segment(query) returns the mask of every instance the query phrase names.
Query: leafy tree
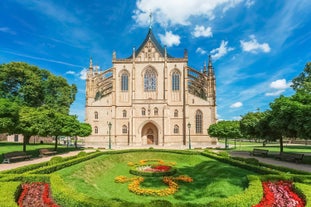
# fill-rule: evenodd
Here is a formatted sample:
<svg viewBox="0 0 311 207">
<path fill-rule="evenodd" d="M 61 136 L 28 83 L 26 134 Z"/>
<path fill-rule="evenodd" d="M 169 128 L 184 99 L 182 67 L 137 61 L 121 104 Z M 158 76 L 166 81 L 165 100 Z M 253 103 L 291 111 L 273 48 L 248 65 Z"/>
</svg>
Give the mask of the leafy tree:
<svg viewBox="0 0 311 207">
<path fill-rule="evenodd" d="M 208 130 L 209 135 L 220 138 L 225 138 L 225 147 L 227 148 L 228 146 L 227 139 L 234 138 L 234 139 L 243 137 L 242 136 L 242 134 L 240 130 L 240 126 L 239 121 L 220 121 L 216 123 L 211 125 L 210 126 Z"/>
<path fill-rule="evenodd" d="M 279 138 L 280 134 L 270 127 L 270 122 L 272 117 L 271 115 L 271 111 L 266 111 L 264 112 L 250 112 L 243 116 L 241 120 L 240 121 L 240 127 L 241 131 L 244 135 L 244 136 L 253 138 L 264 139 L 263 145 L 268 140 L 275 140 Z"/>
<path fill-rule="evenodd" d="M 70 106 L 74 102 L 77 89 L 74 84 L 69 85 L 65 79 L 61 77 L 53 75 L 49 71 L 41 69 L 35 66 L 29 65 L 26 63 L 16 62 L 5 64 L 0 64 L 0 98 L 3 98 L 11 102 L 12 106 L 16 106 L 13 103 L 18 104 L 20 108 L 18 124 L 15 124 L 14 129 L 9 126 L 9 122 L 7 121 L 6 131 L 24 134 L 24 139 L 23 150 L 26 151 L 26 145 L 32 135 L 50 135 L 50 131 L 55 128 L 54 126 L 55 122 L 53 122 L 54 114 L 48 109 L 53 109 L 61 114 L 68 115 Z M 6 117 L 11 116 L 11 119 L 14 120 L 15 115 L 7 112 Z"/>
<path fill-rule="evenodd" d="M 92 128 L 90 124 L 86 123 L 79 123 L 79 130 L 75 131 L 73 134 L 73 135 L 75 138 L 75 146 L 77 149 L 77 136 L 81 137 L 85 137 L 90 135 L 92 132 Z"/>
<path fill-rule="evenodd" d="M 19 108 L 17 104 L 13 102 L 13 103 L 9 101 L 6 99 L 0 99 L 0 133 L 13 133 L 15 126 L 18 122 L 19 116 Z"/>
<path fill-rule="evenodd" d="M 28 144 L 31 136 L 36 135 L 42 134 L 45 124 L 41 121 L 44 120 L 44 114 L 41 113 L 42 109 L 38 108 L 24 106 L 20 108 L 18 125 L 16 125 L 14 131 L 23 135 L 24 136 L 23 143 L 23 151 L 26 151 L 26 144 Z"/>
<path fill-rule="evenodd" d="M 30 65 L 26 63 L 18 62 L 13 62 L 6 64 L 0 64 L 0 98 L 4 98 L 14 102 L 18 102 L 19 104 L 31 107 L 35 107 L 46 106 L 54 108 L 64 113 L 68 113 L 70 106 L 75 99 L 75 95 L 77 91 L 76 85 L 69 85 L 65 79 L 59 76 L 55 76 L 46 70 L 40 69 L 38 67 Z"/>
<path fill-rule="evenodd" d="M 305 67 L 303 72 L 299 74 L 296 78 L 293 79 L 292 84 L 293 82 L 292 86 L 294 90 L 306 93 L 311 93 L 311 62 L 308 62 Z"/>
</svg>

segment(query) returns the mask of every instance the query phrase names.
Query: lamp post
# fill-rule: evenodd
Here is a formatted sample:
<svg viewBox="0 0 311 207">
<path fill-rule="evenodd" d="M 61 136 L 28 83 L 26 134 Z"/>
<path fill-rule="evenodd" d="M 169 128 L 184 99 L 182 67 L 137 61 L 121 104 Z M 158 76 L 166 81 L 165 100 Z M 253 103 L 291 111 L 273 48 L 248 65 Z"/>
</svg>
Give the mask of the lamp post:
<svg viewBox="0 0 311 207">
<path fill-rule="evenodd" d="M 111 122 L 108 123 L 109 131 L 109 149 L 111 149 L 111 126 L 112 126 Z"/>
<path fill-rule="evenodd" d="M 190 122 L 187 124 L 189 131 L 188 135 L 189 133 L 189 149 L 191 149 L 191 145 L 190 132 L 191 125 Z"/>
</svg>

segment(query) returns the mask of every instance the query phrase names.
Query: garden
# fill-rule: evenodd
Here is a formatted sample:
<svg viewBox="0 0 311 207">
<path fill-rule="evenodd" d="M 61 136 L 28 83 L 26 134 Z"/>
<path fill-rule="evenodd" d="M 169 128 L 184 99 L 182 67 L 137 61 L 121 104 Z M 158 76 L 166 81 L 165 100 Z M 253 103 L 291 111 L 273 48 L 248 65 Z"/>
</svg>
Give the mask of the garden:
<svg viewBox="0 0 311 207">
<path fill-rule="evenodd" d="M 0 206 L 61 206 L 65 207 L 78 206 L 185 206 L 235 206 L 239 207 L 284 206 L 310 206 L 311 194 L 310 190 L 311 184 L 311 174 L 302 171 L 271 166 L 257 162 L 254 158 L 246 159 L 230 157 L 225 152 L 217 153 L 207 151 L 201 152 L 193 150 L 166 150 L 144 149 L 142 150 L 98 151 L 90 153 L 82 152 L 75 156 L 66 158 L 54 157 L 50 161 L 6 171 L 0 172 Z"/>
</svg>

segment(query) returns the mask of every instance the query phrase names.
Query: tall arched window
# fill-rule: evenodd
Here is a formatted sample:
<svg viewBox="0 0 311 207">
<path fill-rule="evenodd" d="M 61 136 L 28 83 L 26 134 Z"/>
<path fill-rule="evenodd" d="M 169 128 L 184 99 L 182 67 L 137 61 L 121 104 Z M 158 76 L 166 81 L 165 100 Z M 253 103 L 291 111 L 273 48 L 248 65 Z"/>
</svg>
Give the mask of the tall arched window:
<svg viewBox="0 0 311 207">
<path fill-rule="evenodd" d="M 125 110 L 124 109 L 122 113 L 124 118 L 127 117 L 127 111 Z"/>
<path fill-rule="evenodd" d="M 123 72 L 121 76 L 121 91 L 128 91 L 128 74 L 125 72 Z"/>
<path fill-rule="evenodd" d="M 97 119 L 98 119 L 98 112 L 96 112 L 98 111 L 94 112 L 94 118 Z"/>
<path fill-rule="evenodd" d="M 177 91 L 180 90 L 180 73 L 178 71 L 174 71 L 172 75 L 172 89 L 173 91 Z"/>
<path fill-rule="evenodd" d="M 177 108 L 174 112 L 174 117 L 178 117 L 178 111 Z"/>
<path fill-rule="evenodd" d="M 158 108 L 156 106 L 154 109 L 154 115 L 158 115 Z"/>
<path fill-rule="evenodd" d="M 151 68 L 148 68 L 145 73 L 144 76 L 144 91 L 155 91 L 157 86 L 157 75 L 155 70 Z"/>
<path fill-rule="evenodd" d="M 98 127 L 96 125 L 94 128 L 94 133 L 97 134 L 98 134 Z"/>
<path fill-rule="evenodd" d="M 142 112 L 141 110 L 143 116 L 147 115 L 146 114 L 146 109 L 144 108 L 142 108 Z"/>
<path fill-rule="evenodd" d="M 124 125 L 122 127 L 122 134 L 127 134 L 127 127 L 128 126 Z"/>
<path fill-rule="evenodd" d="M 196 133 L 202 133 L 202 118 L 203 116 L 201 111 L 199 110 L 197 110 L 196 113 L 195 117 L 196 123 Z"/>
<path fill-rule="evenodd" d="M 174 134 L 178 134 L 179 132 L 179 126 L 178 125 L 174 125 Z"/>
</svg>

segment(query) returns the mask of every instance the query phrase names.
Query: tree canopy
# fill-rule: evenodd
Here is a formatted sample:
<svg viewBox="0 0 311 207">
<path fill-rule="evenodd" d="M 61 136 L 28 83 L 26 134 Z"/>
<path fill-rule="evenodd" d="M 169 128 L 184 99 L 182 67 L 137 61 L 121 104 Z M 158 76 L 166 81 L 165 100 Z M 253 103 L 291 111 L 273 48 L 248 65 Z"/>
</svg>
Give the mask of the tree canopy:
<svg viewBox="0 0 311 207">
<path fill-rule="evenodd" d="M 66 79 L 59 76 L 55 76 L 48 71 L 39 68 L 22 62 L 13 62 L 6 64 L 0 64 L 0 98 L 4 98 L 10 100 L 10 101 L 19 103 L 19 105 L 23 105 L 31 107 L 35 107 L 46 106 L 54 108 L 65 113 L 69 112 L 70 105 L 74 102 L 77 89 L 74 84 L 71 85 L 67 83 Z"/>
</svg>

